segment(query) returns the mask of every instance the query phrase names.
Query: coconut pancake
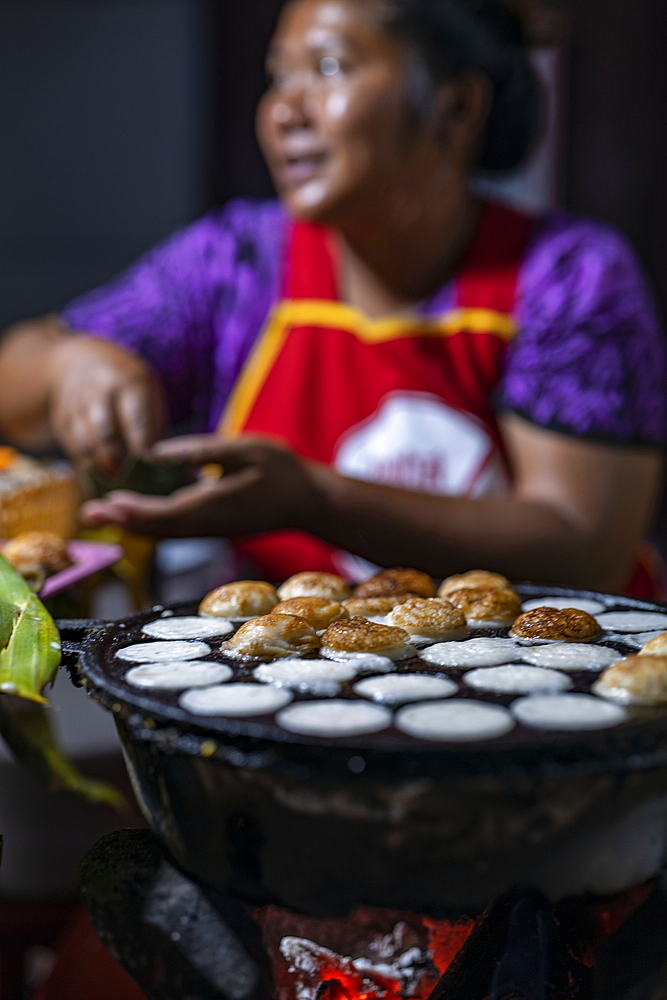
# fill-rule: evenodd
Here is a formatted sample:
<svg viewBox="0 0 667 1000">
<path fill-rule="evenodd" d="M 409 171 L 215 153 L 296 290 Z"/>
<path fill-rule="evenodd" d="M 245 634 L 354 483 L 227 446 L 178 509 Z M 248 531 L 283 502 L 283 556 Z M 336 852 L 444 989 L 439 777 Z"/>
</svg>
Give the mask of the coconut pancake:
<svg viewBox="0 0 667 1000">
<path fill-rule="evenodd" d="M 340 603 L 350 597 L 352 592 L 350 586 L 340 577 L 334 574 L 316 571 L 308 571 L 296 574 L 285 581 L 278 589 L 278 595 L 281 601 L 284 601 L 300 597 L 323 597 Z"/>
<path fill-rule="evenodd" d="M 409 673 L 395 674 L 366 678 L 354 684 L 353 689 L 356 693 L 371 700 L 389 705 L 433 699 L 445 698 L 455 694 L 459 686 L 452 680 L 425 674 Z"/>
<path fill-rule="evenodd" d="M 179 640 L 132 644 L 117 650 L 115 654 L 117 658 L 128 662 L 141 663 L 153 663 L 171 660 L 187 660 L 198 659 L 212 653 L 210 648 L 205 642 Z"/>
<path fill-rule="evenodd" d="M 353 701 L 345 699 L 329 699 L 331 700 L 303 702 L 289 706 L 278 714 L 277 722 L 284 729 L 297 734 L 324 737 L 349 737 L 381 731 L 391 725 L 392 719 L 391 712 L 380 706 L 363 701 Z"/>
<path fill-rule="evenodd" d="M 360 670 L 358 664 L 351 660 L 342 661 L 324 660 L 282 659 L 269 664 L 264 664 L 254 669 L 253 675 L 258 681 L 292 689 L 303 693 L 326 694 L 338 694 L 340 685 L 355 678 Z"/>
<path fill-rule="evenodd" d="M 397 660 L 415 656 L 415 649 L 407 643 L 408 635 L 405 629 L 373 623 L 361 617 L 357 617 L 347 620 L 341 620 L 328 627 L 321 638 L 322 644 L 321 654 L 332 659 L 344 658 L 361 653 L 371 653 Z"/>
<path fill-rule="evenodd" d="M 418 739 L 453 742 L 470 742 L 496 738 L 510 731 L 514 726 L 514 719 L 504 707 L 472 700 L 454 699 L 450 701 L 436 701 L 407 706 L 397 713 L 395 724 L 398 729 Z"/>
<path fill-rule="evenodd" d="M 421 652 L 421 659 L 433 665 L 465 669 L 498 665 L 515 662 L 523 658 L 523 651 L 514 639 L 490 637 L 476 637 L 465 641 L 438 643 Z"/>
<path fill-rule="evenodd" d="M 540 607 L 524 613 L 516 620 L 509 635 L 520 640 L 574 642 L 593 641 L 601 636 L 602 630 L 596 619 L 586 612 L 574 608 L 562 609 L 555 609 L 547 607 Z"/>
<path fill-rule="evenodd" d="M 292 598 L 281 602 L 273 609 L 272 614 L 287 614 L 297 616 L 307 621 L 318 631 L 326 629 L 330 624 L 341 619 L 347 619 L 349 616 L 348 612 L 342 604 L 325 597 L 316 597 L 308 596 Z"/>
<path fill-rule="evenodd" d="M 612 648 L 594 645 L 575 643 L 552 643 L 554 644 L 525 647 L 522 651 L 522 660 L 539 667 L 570 671 L 588 670 L 599 671 L 607 668 L 622 658 L 622 654 Z"/>
<path fill-rule="evenodd" d="M 153 622 L 144 625 L 142 630 L 144 634 L 156 639 L 204 639 L 227 635 L 234 631 L 234 626 L 226 619 L 205 618 L 198 616 L 183 616 L 179 617 L 160 618 Z"/>
<path fill-rule="evenodd" d="M 519 699 L 512 704 L 511 710 L 516 719 L 528 727 L 549 730 L 572 731 L 582 731 L 609 728 L 625 721 L 627 714 L 623 708 L 587 694 L 574 693 L 535 695 Z"/>
<path fill-rule="evenodd" d="M 521 664 L 511 664 L 487 668 L 476 669 L 465 673 L 465 684 L 480 690 L 501 694 L 521 694 L 565 691 L 572 687 L 572 680 L 565 674 L 555 670 Z"/>
<path fill-rule="evenodd" d="M 511 626 L 521 611 L 521 599 L 512 589 L 473 587 L 465 587 L 448 591 L 445 599 L 462 611 L 469 626 L 473 627 L 504 627 Z"/>
<path fill-rule="evenodd" d="M 510 581 L 500 574 L 484 570 L 472 570 L 465 573 L 450 576 L 443 581 L 438 590 L 438 597 L 447 597 L 449 592 L 465 588 L 479 588 L 487 590 L 494 589 L 512 589 Z"/>
<path fill-rule="evenodd" d="M 237 581 L 219 587 L 208 593 L 199 606 L 199 613 L 204 616 L 246 620 L 253 617 L 269 614 L 278 602 L 278 596 L 274 587 L 264 581 Z"/>
<path fill-rule="evenodd" d="M 400 594 L 410 594 L 426 598 L 436 597 L 435 586 L 430 576 L 415 569 L 393 568 L 382 571 L 356 587 L 354 593 L 354 597 L 370 597 Z"/>
<path fill-rule="evenodd" d="M 232 678 L 232 670 L 228 665 L 206 661 L 190 660 L 186 661 L 180 660 L 161 663 L 148 663 L 131 668 L 125 675 L 125 680 L 134 687 L 145 689 L 179 691 L 197 687 L 204 687 L 222 683 Z"/>
<path fill-rule="evenodd" d="M 289 690 L 270 685 L 247 683 L 233 683 L 220 686 L 188 690 L 179 698 L 179 704 L 187 711 L 195 715 L 241 717 L 269 714 L 275 712 L 290 702 L 294 696 Z"/>
<path fill-rule="evenodd" d="M 667 704 L 667 655 L 648 654 L 627 656 L 605 671 L 593 687 L 595 693 L 624 705 L 660 705 Z"/>
<path fill-rule="evenodd" d="M 233 637 L 221 645 L 221 654 L 231 657 L 245 657 L 280 658 L 306 654 L 316 651 L 320 644 L 316 632 L 306 620 L 291 615 L 279 614 L 272 614 L 252 619 L 242 625 Z"/>
<path fill-rule="evenodd" d="M 411 597 L 404 602 L 395 606 L 385 619 L 387 625 L 403 628 L 408 634 L 411 641 L 424 641 L 453 640 L 466 636 L 467 632 L 465 615 L 448 601 L 434 598 Z"/>
</svg>

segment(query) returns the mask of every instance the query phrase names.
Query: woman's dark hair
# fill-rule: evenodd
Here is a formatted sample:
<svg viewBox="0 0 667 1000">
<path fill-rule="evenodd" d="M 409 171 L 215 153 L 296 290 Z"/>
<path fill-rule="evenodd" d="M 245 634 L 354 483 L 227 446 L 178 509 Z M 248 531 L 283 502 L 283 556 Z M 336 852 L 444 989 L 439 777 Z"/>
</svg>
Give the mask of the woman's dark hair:
<svg viewBox="0 0 667 1000">
<path fill-rule="evenodd" d="M 522 24 L 499 0 L 385 0 L 388 11 L 388 27 L 394 34 L 411 43 L 423 60 L 432 82 L 436 85 L 466 71 L 480 71 L 490 79 L 493 89 L 493 98 L 486 125 L 481 152 L 477 166 L 481 171 L 500 171 L 515 168 L 525 156 L 537 131 L 540 117 L 540 88 L 530 64 Z"/>
</svg>

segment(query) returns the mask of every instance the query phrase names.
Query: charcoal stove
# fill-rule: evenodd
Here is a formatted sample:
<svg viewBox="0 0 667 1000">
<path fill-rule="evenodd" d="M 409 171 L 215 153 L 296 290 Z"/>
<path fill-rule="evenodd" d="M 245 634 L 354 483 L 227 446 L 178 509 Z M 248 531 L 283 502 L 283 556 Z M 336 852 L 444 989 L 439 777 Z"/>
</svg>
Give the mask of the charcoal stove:
<svg viewBox="0 0 667 1000">
<path fill-rule="evenodd" d="M 426 1000 L 662 1000 L 667 993 L 667 891 L 657 879 L 613 898 L 566 900 L 555 907 L 536 891 L 517 889 L 506 894 L 481 915 L 438 920 L 408 912 L 359 908 L 342 920 L 314 919 L 275 907 L 239 907 L 239 901 L 199 886 L 173 867 L 149 831 L 130 830 L 111 833 L 88 852 L 81 866 L 82 894 L 95 927 L 107 946 L 152 1000 L 403 1000 L 408 996 Z"/>
<path fill-rule="evenodd" d="M 592 996 L 591 954 L 600 941 L 596 922 L 612 930 L 612 913 L 627 915 L 661 871 L 667 852 L 667 708 L 632 710 L 627 721 L 611 730 L 581 733 L 538 733 L 521 728 L 492 741 L 459 745 L 426 743 L 394 730 L 352 739 L 302 738 L 280 729 L 272 719 L 201 718 L 187 714 L 173 696 L 133 691 L 114 651 L 141 638 L 142 627 L 163 609 L 154 609 L 90 632 L 83 643 L 65 647 L 78 656 L 77 677 L 115 715 L 130 775 L 146 818 L 174 868 L 202 891 L 258 967 L 254 990 L 238 998 L 275 996 L 282 1000 L 385 1000 L 400 998 L 575 998 Z M 666 611 L 664 606 L 634 599 L 526 584 L 518 588 L 524 597 L 552 596 L 597 599 L 610 610 Z M 372 929 L 371 941 L 355 931 L 356 949 L 335 929 L 360 923 Z M 577 937 L 575 913 L 589 913 L 589 933 Z M 167 611 L 192 615 L 194 605 L 179 605 Z M 252 926 L 248 946 L 238 928 Z M 515 976 L 528 969 L 526 982 Z"/>
</svg>

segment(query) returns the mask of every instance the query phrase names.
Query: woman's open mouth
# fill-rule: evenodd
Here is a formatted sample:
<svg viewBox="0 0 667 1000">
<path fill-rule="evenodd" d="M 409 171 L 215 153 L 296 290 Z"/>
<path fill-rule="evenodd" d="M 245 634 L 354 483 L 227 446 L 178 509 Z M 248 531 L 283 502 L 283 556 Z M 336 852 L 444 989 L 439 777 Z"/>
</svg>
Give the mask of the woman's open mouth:
<svg viewBox="0 0 667 1000">
<path fill-rule="evenodd" d="M 319 173 L 327 157 L 324 152 L 319 152 L 285 158 L 280 172 L 284 185 L 293 186 L 299 185 L 310 180 Z"/>
</svg>

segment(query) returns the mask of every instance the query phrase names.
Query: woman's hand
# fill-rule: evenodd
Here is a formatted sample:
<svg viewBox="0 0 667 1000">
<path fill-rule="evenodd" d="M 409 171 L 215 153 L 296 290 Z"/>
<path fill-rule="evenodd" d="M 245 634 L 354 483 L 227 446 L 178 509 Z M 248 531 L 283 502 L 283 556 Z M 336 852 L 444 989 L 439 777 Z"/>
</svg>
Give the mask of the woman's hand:
<svg viewBox="0 0 667 1000">
<path fill-rule="evenodd" d="M 84 518 L 90 523 L 114 522 L 134 531 L 164 536 L 191 536 L 213 534 L 236 537 L 284 528 L 298 528 L 381 565 L 415 565 L 440 577 L 478 564 L 516 579 L 526 578 L 608 589 L 620 586 L 630 570 L 636 546 L 646 531 L 660 477 L 661 456 L 645 449 L 618 448 L 577 440 L 532 426 L 510 413 L 500 421 L 514 476 L 513 492 L 474 499 L 433 495 L 347 478 L 325 466 L 303 461 L 284 447 L 247 436 L 227 442 L 211 437 L 187 437 L 159 443 L 154 450 L 155 457 L 186 460 L 195 465 L 222 463 L 226 474 L 216 482 L 204 480 L 164 498 L 118 492 L 83 506 Z"/>
<path fill-rule="evenodd" d="M 225 473 L 218 479 L 202 478 L 192 485 L 176 491 L 167 497 L 148 496 L 126 491 L 114 491 L 102 499 L 89 501 L 81 509 L 82 518 L 90 525 L 114 523 L 134 532 L 164 537 L 220 535 L 232 538 L 292 527 L 302 527 L 309 522 L 317 497 L 308 466 L 287 448 L 264 439 L 245 436 L 229 441 L 210 435 L 191 435 L 159 442 L 148 457 L 157 460 L 182 460 L 196 467 L 213 463 L 222 465 Z"/>
<path fill-rule="evenodd" d="M 51 363 L 50 423 L 55 440 L 77 464 L 84 466 L 94 465 L 110 472 L 116 471 L 128 451 L 142 457 L 166 429 L 166 408 L 161 387 L 144 362 L 113 344 L 102 339 L 69 336 L 53 349 Z"/>
<path fill-rule="evenodd" d="M 0 431 L 20 447 L 37 451 L 59 445 L 78 464 L 85 466 L 95 464 L 109 472 L 115 472 L 127 451 L 142 456 L 166 431 L 166 409 L 162 390 L 156 379 L 142 360 L 105 339 L 72 334 L 58 317 L 48 316 L 17 325 L 5 334 L 0 345 Z"/>
</svg>

